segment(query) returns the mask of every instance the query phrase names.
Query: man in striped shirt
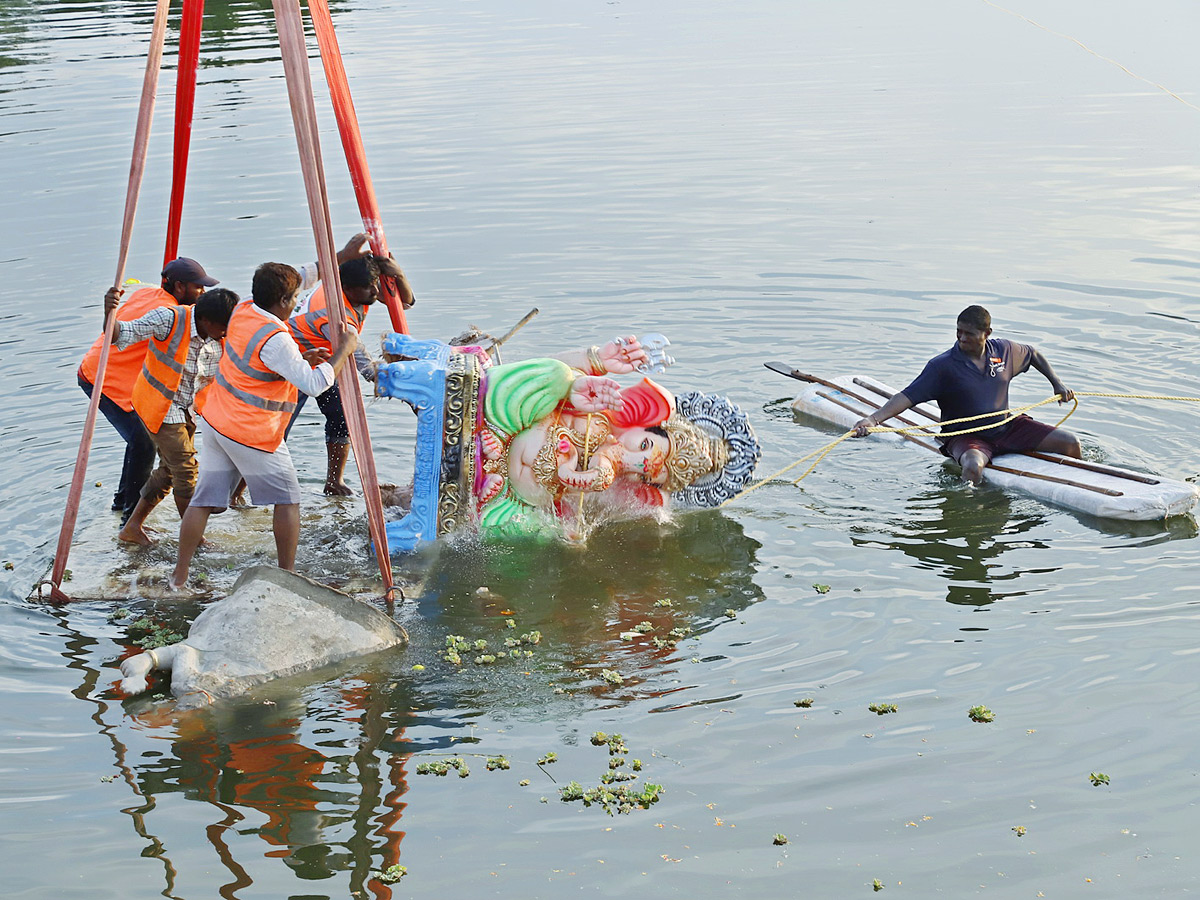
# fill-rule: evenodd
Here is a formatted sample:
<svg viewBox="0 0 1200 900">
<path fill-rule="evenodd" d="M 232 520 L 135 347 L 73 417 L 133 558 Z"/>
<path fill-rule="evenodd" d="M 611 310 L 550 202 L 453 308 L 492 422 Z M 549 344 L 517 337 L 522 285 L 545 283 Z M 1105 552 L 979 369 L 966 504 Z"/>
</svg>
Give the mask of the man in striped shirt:
<svg viewBox="0 0 1200 900">
<path fill-rule="evenodd" d="M 233 309 L 240 299 L 234 291 L 217 288 L 202 293 L 188 315 L 183 307 L 160 306 L 134 320 L 119 322 L 114 344 L 118 351 L 142 341 L 149 341 L 147 359 L 134 391 L 134 409 L 145 425 L 158 452 L 159 464 L 142 487 L 138 503 L 118 534 L 120 541 L 148 546 L 154 543 L 144 529 L 146 517 L 171 492 L 181 516 L 188 506 L 196 483 L 198 468 L 194 439 L 196 427 L 192 411 L 195 392 L 214 376 L 221 356 L 221 344 Z M 149 370 L 157 347 L 168 341 L 175 329 L 180 315 L 189 320 L 186 355 L 174 389 L 164 386 Z M 155 413 L 139 402 L 139 391 L 152 384 L 171 398 Z M 123 290 L 112 287 L 105 297 L 106 313 L 116 311 Z"/>
</svg>

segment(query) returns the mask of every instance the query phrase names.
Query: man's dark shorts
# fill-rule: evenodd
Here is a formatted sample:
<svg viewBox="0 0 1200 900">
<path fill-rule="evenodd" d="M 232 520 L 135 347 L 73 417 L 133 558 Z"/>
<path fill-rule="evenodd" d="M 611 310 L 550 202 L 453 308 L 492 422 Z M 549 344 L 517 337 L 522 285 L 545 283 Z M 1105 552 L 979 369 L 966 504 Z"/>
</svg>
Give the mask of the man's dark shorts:
<svg viewBox="0 0 1200 900">
<path fill-rule="evenodd" d="M 976 434 L 966 434 L 950 438 L 943 443 L 941 449 L 943 454 L 959 462 L 964 453 L 972 449 L 980 450 L 986 457 L 989 463 L 994 456 L 1036 449 L 1056 428 L 1040 422 L 1023 413 L 1010 422 L 1004 432 L 994 440 L 983 439 Z"/>
</svg>

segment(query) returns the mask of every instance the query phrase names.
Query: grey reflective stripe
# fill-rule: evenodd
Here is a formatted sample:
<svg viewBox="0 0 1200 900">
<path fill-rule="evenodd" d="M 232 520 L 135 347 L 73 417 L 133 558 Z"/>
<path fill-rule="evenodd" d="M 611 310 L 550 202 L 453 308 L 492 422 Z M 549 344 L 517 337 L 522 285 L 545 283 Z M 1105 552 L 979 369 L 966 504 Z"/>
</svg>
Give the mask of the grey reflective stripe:
<svg viewBox="0 0 1200 900">
<path fill-rule="evenodd" d="M 291 320 L 289 320 L 289 330 L 296 342 L 303 347 L 304 351 L 311 351 L 317 348 L 311 343 L 310 343 L 297 325 L 293 325 Z M 306 316 L 301 318 L 308 318 Z"/>
<path fill-rule="evenodd" d="M 292 402 L 269 400 L 234 387 L 218 370 L 215 381 L 234 397 L 251 406 L 272 412 L 282 412 L 291 413 L 295 411 L 297 404 Z"/>
<path fill-rule="evenodd" d="M 176 391 L 169 388 L 163 384 L 151 374 L 144 365 L 140 375 L 145 379 L 147 383 L 169 401 L 174 399 Z"/>
<path fill-rule="evenodd" d="M 273 372 L 266 372 L 253 368 L 247 359 L 254 354 L 255 349 L 260 348 L 266 337 L 271 335 L 279 330 L 278 326 L 268 322 L 262 326 L 253 335 L 248 343 L 247 353 L 246 357 L 239 356 L 226 340 L 224 355 L 235 367 L 245 375 L 255 380 L 266 382 L 283 381 L 283 377 Z"/>
<path fill-rule="evenodd" d="M 182 336 L 188 325 L 187 318 L 182 307 L 176 307 L 171 310 L 175 318 L 169 338 L 169 343 L 165 352 L 159 349 L 156 341 L 151 341 L 149 345 L 150 352 L 163 364 L 174 371 L 182 375 L 184 366 L 179 363 L 174 358 L 180 347 Z"/>
</svg>

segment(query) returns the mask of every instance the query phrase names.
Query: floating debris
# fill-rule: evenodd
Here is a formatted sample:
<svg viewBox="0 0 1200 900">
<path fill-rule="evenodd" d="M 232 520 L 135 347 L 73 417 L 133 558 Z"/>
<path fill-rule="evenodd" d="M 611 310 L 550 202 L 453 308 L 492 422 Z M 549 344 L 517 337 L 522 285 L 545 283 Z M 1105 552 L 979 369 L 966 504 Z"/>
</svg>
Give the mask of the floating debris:
<svg viewBox="0 0 1200 900">
<path fill-rule="evenodd" d="M 898 709 L 897 705 L 885 703 L 874 703 L 868 706 L 868 710 L 881 716 L 887 714 L 896 713 Z"/>
<path fill-rule="evenodd" d="M 116 779 L 116 775 L 112 774 L 100 776 L 100 781 L 103 783 L 111 783 Z"/>
<path fill-rule="evenodd" d="M 660 608 L 668 608 L 673 606 L 673 601 L 669 598 L 662 598 L 654 602 L 654 606 Z"/>
<path fill-rule="evenodd" d="M 519 786 L 529 786 L 531 780 L 527 779 L 523 779 L 519 782 Z"/>
<path fill-rule="evenodd" d="M 384 884 L 390 884 L 395 883 L 407 875 L 407 869 L 404 865 L 393 865 L 382 871 L 372 871 L 369 876 Z"/>
<path fill-rule="evenodd" d="M 990 709 L 982 705 L 972 707 L 968 711 L 968 715 L 973 721 L 983 723 L 989 723 L 994 721 L 995 715 Z"/>
<path fill-rule="evenodd" d="M 737 616 L 737 612 L 731 608 L 727 608 L 724 613 L 725 617 L 731 619 L 735 619 Z"/>
<path fill-rule="evenodd" d="M 1110 777 L 1103 773 L 1093 772 L 1088 776 L 1093 786 L 1110 785 Z"/>
</svg>

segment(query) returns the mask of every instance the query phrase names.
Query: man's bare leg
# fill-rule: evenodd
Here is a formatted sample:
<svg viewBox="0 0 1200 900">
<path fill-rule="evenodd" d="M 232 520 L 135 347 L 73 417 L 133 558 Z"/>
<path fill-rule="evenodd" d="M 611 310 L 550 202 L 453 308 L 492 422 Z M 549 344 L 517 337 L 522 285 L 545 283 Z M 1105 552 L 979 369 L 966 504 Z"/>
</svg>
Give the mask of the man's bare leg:
<svg viewBox="0 0 1200 900">
<path fill-rule="evenodd" d="M 209 516 L 218 508 L 189 506 L 181 521 L 177 563 L 170 581 L 171 587 L 180 588 L 186 586 L 191 561 L 202 540 Z"/>
<path fill-rule="evenodd" d="M 129 518 L 118 533 L 118 541 L 149 547 L 155 543 L 144 530 L 144 524 L 148 516 L 155 506 L 145 497 L 141 497 Z"/>
<path fill-rule="evenodd" d="M 294 569 L 300 529 L 299 504 L 278 504 L 274 506 L 273 519 L 273 529 L 277 548 L 278 564 L 280 568 L 290 570 Z"/>
<path fill-rule="evenodd" d="M 978 484 L 982 481 L 983 471 L 989 461 L 988 456 L 978 449 L 970 449 L 963 453 L 959 460 L 962 470 L 963 479 L 974 484 Z"/>
<path fill-rule="evenodd" d="M 326 482 L 324 486 L 324 493 L 331 496 L 353 496 L 353 490 L 344 483 L 344 472 L 350 448 L 349 444 L 327 443 L 327 455 L 328 461 Z"/>
<path fill-rule="evenodd" d="M 1056 453 L 1076 459 L 1082 458 L 1080 442 L 1072 433 L 1056 428 L 1035 448 L 1041 452 Z"/>
</svg>

